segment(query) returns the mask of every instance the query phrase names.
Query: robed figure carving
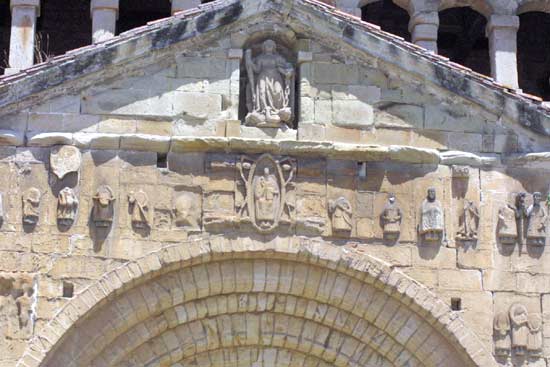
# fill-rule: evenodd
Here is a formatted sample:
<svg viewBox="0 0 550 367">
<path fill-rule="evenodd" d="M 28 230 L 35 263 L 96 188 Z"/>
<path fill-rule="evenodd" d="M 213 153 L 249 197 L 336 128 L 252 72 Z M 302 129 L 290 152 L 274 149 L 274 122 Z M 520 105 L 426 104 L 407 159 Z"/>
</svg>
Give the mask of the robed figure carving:
<svg viewBox="0 0 550 367">
<path fill-rule="evenodd" d="M 262 43 L 262 53 L 253 58 L 251 49 L 245 50 L 245 64 L 248 78 L 247 91 L 247 103 L 248 113 L 245 118 L 245 125 L 265 127 L 279 127 L 285 125 L 291 125 L 294 115 L 294 95 L 295 71 L 294 66 L 278 53 L 276 44 L 273 40 L 269 39 Z"/>
<path fill-rule="evenodd" d="M 388 201 L 385 206 L 381 215 L 381 220 L 383 228 L 383 233 L 385 238 L 392 239 L 399 237 L 402 218 L 402 213 L 400 208 L 396 202 L 395 194 L 389 194 Z"/>
<path fill-rule="evenodd" d="M 253 183 L 255 203 L 255 213 L 256 219 L 261 227 L 269 227 L 274 221 L 279 208 L 280 202 L 279 198 L 280 194 L 279 184 L 274 174 L 271 173 L 269 167 L 264 167 L 263 175 L 254 177 Z"/>
<path fill-rule="evenodd" d="M 546 210 L 542 204 L 541 206 L 542 194 L 539 192 L 534 192 L 533 195 L 533 204 L 528 208 L 526 212 L 527 220 L 527 225 L 526 236 L 527 244 L 540 246 L 544 246 L 545 242 L 546 234 L 546 226 L 547 214 Z"/>
<path fill-rule="evenodd" d="M 435 188 L 429 188 L 427 194 L 426 198 L 422 204 L 421 213 L 421 219 L 419 231 L 425 241 L 433 242 L 437 242 L 441 240 L 443 236 L 444 229 L 443 210 L 440 202 L 436 198 L 436 193 Z"/>
<path fill-rule="evenodd" d="M 526 307 L 521 304 L 515 304 L 511 306 L 509 313 L 512 327 L 511 340 L 512 349 L 516 355 L 524 355 L 527 348 L 529 334 L 528 317 L 528 313 Z"/>
</svg>

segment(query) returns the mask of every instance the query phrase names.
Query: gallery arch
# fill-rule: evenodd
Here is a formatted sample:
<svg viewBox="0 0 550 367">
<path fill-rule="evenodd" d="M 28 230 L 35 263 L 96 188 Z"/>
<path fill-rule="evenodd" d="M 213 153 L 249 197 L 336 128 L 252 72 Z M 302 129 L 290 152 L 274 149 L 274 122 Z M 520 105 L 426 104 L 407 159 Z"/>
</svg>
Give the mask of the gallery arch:
<svg viewBox="0 0 550 367">
<path fill-rule="evenodd" d="M 78 295 L 37 335 L 18 366 L 132 366 L 219 365 L 216 360 L 232 366 L 231 361 L 249 361 L 261 366 L 282 366 L 308 362 L 314 365 L 356 366 L 437 366 L 444 362 L 446 366 L 490 366 L 492 359 L 460 318 L 423 286 L 378 260 L 323 242 L 298 238 L 230 238 L 226 236 L 195 240 L 164 248 L 114 270 Z"/>
</svg>

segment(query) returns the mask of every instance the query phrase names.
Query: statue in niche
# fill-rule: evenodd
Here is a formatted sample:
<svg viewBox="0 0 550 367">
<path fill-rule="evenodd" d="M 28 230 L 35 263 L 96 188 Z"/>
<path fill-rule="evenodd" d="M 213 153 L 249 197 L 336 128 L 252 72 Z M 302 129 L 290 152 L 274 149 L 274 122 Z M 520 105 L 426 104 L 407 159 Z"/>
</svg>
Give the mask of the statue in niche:
<svg viewBox="0 0 550 367">
<path fill-rule="evenodd" d="M 457 239 L 464 241 L 473 241 L 477 240 L 479 223 L 480 216 L 479 211 L 476 205 L 473 201 L 466 200 L 464 204 L 463 213 L 460 219 L 461 221 L 461 229 L 457 233 Z"/>
<path fill-rule="evenodd" d="M 293 65 L 277 52 L 277 48 L 276 44 L 273 40 L 269 39 L 262 43 L 262 53 L 253 59 L 251 49 L 245 50 L 245 65 L 248 77 L 247 92 L 247 103 L 248 113 L 245 118 L 245 123 L 250 126 L 271 127 L 279 127 L 283 125 L 291 125 L 294 113 L 293 108 L 295 71 Z"/>
<path fill-rule="evenodd" d="M 542 318 L 540 314 L 530 313 L 528 315 L 528 319 L 527 324 L 529 329 L 529 333 L 527 343 L 527 351 L 532 354 L 537 354 L 541 352 L 543 344 L 542 327 Z"/>
<path fill-rule="evenodd" d="M 244 185 L 246 193 L 244 204 L 239 208 L 238 213 L 239 218 L 244 222 L 252 222 L 256 229 L 264 233 L 272 231 L 282 222 L 290 223 L 292 219 L 292 212 L 293 206 L 288 201 L 288 190 L 294 178 L 296 170 L 296 162 L 288 157 L 280 160 L 275 160 L 270 154 L 264 154 L 256 160 L 243 156 L 238 164 L 239 173 Z"/>
<path fill-rule="evenodd" d="M 339 197 L 338 199 L 329 201 L 329 212 L 331 216 L 332 228 L 334 232 L 350 232 L 352 229 L 352 208 L 351 203 L 347 199 L 343 197 Z"/>
<path fill-rule="evenodd" d="M 193 194 L 189 193 L 184 193 L 177 197 L 174 203 L 174 209 L 175 225 L 179 227 L 187 227 L 195 229 L 200 229 L 200 215 L 199 200 L 198 195 Z"/>
<path fill-rule="evenodd" d="M 68 227 L 72 225 L 75 219 L 79 202 L 72 188 L 66 187 L 60 191 L 58 195 L 57 216 L 57 220 L 60 225 Z"/>
<path fill-rule="evenodd" d="M 92 214 L 92 219 L 96 226 L 97 227 L 109 227 L 113 221 L 114 211 L 113 202 L 115 199 L 112 189 L 106 185 L 101 185 L 97 190 L 96 194 L 93 198 L 94 200 L 94 204 Z"/>
<path fill-rule="evenodd" d="M 545 225 L 546 227 L 547 214 L 546 210 L 541 204 L 542 198 L 542 194 L 539 192 L 535 192 L 533 195 L 533 204 L 528 208 L 526 212 L 527 220 L 527 225 L 526 236 L 527 244 L 531 245 L 544 246 L 545 242 L 546 234 Z"/>
<path fill-rule="evenodd" d="M 495 354 L 500 356 L 504 356 L 509 354 L 511 348 L 510 333 L 511 328 L 509 315 L 505 312 L 501 312 L 496 314 L 493 325 L 494 331 L 495 350 Z"/>
<path fill-rule="evenodd" d="M 436 193 L 435 188 L 429 188 L 427 192 L 427 196 L 422 204 L 421 213 L 421 218 L 419 231 L 425 241 L 432 242 L 438 242 L 442 240 L 444 229 L 443 210 L 440 202 L 436 198 Z"/>
<path fill-rule="evenodd" d="M 513 352 L 517 355 L 524 355 L 527 348 L 528 338 L 529 334 L 528 317 L 528 313 L 526 308 L 524 305 L 515 303 L 517 304 L 512 305 L 509 312 L 512 327 L 511 330 L 511 344 Z"/>
<path fill-rule="evenodd" d="M 399 237 L 402 218 L 402 214 L 401 210 L 397 204 L 396 199 L 394 194 L 389 194 L 388 201 L 385 206 L 381 215 L 384 237 L 386 238 L 393 239 Z"/>
<path fill-rule="evenodd" d="M 22 199 L 23 219 L 24 224 L 34 225 L 39 221 L 40 206 L 41 192 L 36 188 L 29 188 L 23 195 Z"/>
<path fill-rule="evenodd" d="M 132 226 L 139 229 L 148 228 L 149 226 L 149 210 L 148 197 L 146 193 L 141 190 L 135 193 L 131 191 L 128 195 L 128 199 L 130 207 L 131 214 L 131 218 Z"/>
</svg>

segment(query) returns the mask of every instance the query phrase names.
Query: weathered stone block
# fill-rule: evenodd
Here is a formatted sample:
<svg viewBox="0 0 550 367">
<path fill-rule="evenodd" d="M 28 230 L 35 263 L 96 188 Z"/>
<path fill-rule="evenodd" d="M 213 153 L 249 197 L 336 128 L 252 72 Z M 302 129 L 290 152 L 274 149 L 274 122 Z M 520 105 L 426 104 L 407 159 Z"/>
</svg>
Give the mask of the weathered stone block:
<svg viewBox="0 0 550 367">
<path fill-rule="evenodd" d="M 326 84 L 357 84 L 359 77 L 359 70 L 358 65 L 354 65 L 330 63 L 313 63 L 313 79 L 315 83 Z"/>
<path fill-rule="evenodd" d="M 357 128 L 367 128 L 373 125 L 374 121 L 374 111 L 372 106 L 359 100 L 334 100 L 333 103 L 332 120 L 335 125 Z"/>
<path fill-rule="evenodd" d="M 176 56 L 177 70 L 177 77 L 180 78 L 190 77 L 195 78 L 224 78 L 229 76 L 226 71 L 226 60 L 209 57 L 196 57 Z"/>
</svg>

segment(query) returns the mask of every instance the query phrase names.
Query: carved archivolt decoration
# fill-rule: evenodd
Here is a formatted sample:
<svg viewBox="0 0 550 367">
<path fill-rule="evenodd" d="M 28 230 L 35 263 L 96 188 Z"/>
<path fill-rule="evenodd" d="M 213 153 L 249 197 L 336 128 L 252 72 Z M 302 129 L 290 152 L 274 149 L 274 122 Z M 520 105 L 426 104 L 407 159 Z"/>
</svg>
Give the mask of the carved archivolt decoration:
<svg viewBox="0 0 550 367">
<path fill-rule="evenodd" d="M 270 154 L 264 154 L 256 160 L 243 156 L 238 164 L 240 177 L 245 186 L 246 193 L 244 205 L 237 211 L 241 222 L 251 222 L 257 230 L 264 233 L 273 231 L 282 222 L 291 223 L 293 207 L 287 200 L 287 191 L 290 183 L 294 180 L 296 169 L 295 159 L 285 158 L 276 161 Z"/>
</svg>

